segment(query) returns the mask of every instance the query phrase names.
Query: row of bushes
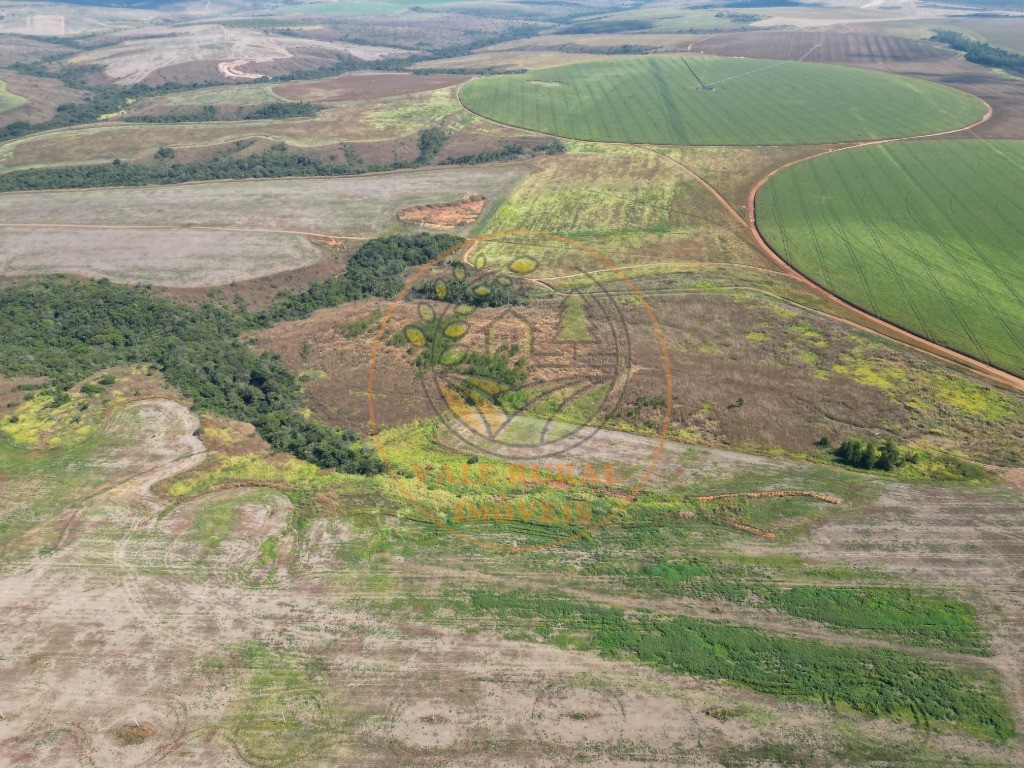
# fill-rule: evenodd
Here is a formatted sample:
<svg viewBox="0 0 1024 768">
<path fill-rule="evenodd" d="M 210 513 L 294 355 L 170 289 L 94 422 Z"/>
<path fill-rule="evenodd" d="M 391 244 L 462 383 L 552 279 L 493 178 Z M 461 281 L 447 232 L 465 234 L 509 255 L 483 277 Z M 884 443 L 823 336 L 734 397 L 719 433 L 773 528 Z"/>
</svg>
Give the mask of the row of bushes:
<svg viewBox="0 0 1024 768">
<path fill-rule="evenodd" d="M 514 627 L 529 626 L 551 642 L 595 650 L 614 658 L 630 658 L 679 674 L 732 681 L 762 693 L 793 698 L 816 700 L 874 715 L 895 715 L 913 719 L 926 727 L 942 722 L 955 723 L 1000 739 L 1010 739 L 1016 731 L 1011 713 L 998 697 L 963 673 L 908 653 L 879 648 L 828 645 L 818 641 L 775 636 L 752 628 L 678 616 L 666 617 L 643 613 L 627 616 L 623 610 L 555 595 L 547 596 L 520 592 L 500 593 L 478 590 L 469 595 L 471 613 L 500 620 Z"/>
<path fill-rule="evenodd" d="M 198 111 L 157 115 L 135 115 L 122 118 L 125 122 L 167 124 L 224 121 L 242 121 L 299 118 L 315 116 L 322 108 L 312 102 L 275 102 L 246 109 L 238 108 L 234 113 L 222 114 L 215 105 L 206 105 Z"/>
</svg>

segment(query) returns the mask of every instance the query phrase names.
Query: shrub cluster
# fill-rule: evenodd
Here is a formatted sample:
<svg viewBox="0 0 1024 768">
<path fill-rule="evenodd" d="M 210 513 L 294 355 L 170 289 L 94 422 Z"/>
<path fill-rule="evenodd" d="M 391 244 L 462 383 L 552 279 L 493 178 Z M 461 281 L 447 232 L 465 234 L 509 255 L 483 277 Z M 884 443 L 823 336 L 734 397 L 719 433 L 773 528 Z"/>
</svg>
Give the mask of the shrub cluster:
<svg viewBox="0 0 1024 768">
<path fill-rule="evenodd" d="M 909 462 L 913 463 L 916 459 L 915 454 L 899 448 L 891 439 L 887 439 L 878 444 L 871 440 L 847 439 L 834 452 L 836 457 L 841 463 L 860 469 L 877 469 L 885 471 L 891 471 Z"/>
</svg>

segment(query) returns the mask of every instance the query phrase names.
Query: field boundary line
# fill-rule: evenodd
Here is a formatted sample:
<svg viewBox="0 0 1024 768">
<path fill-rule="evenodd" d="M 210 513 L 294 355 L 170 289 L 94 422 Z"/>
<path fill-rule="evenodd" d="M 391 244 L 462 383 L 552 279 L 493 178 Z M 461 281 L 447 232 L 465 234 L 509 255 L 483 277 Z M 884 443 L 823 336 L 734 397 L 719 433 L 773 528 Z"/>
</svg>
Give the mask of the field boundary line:
<svg viewBox="0 0 1024 768">
<path fill-rule="evenodd" d="M 405 174 L 427 173 L 461 168 L 470 169 L 482 167 L 477 165 L 433 165 L 417 168 L 403 168 L 399 169 L 346 174 L 237 178 L 206 179 L 163 184 L 123 185 L 92 187 L 81 187 L 45 189 L 10 190 L 0 192 L 0 199 L 7 195 L 70 193 L 105 190 L 138 190 L 152 188 L 173 188 L 204 185 L 220 184 L 267 183 L 277 181 L 357 179 L 371 177 Z M 528 160 L 509 160 L 490 163 L 486 163 L 487 167 L 508 167 L 528 162 Z M 0 176 L 23 170 L 32 170 L 31 166 L 7 171 L 0 171 Z M 101 166 L 105 163 L 89 163 L 85 165 Z M 51 166 L 57 168 L 67 166 Z"/>
<path fill-rule="evenodd" d="M 469 113 L 486 122 L 564 140 L 601 145 L 613 145 L 643 148 L 674 162 L 696 178 L 731 212 L 741 219 L 745 230 L 752 235 L 756 244 L 772 262 L 781 268 L 783 274 L 794 279 L 810 289 L 816 294 L 842 307 L 856 317 L 868 322 L 858 322 L 830 315 L 860 329 L 897 342 L 947 363 L 953 363 L 1004 387 L 1016 391 L 1024 392 L 1024 380 L 1008 372 L 964 354 L 928 340 L 906 329 L 877 317 L 834 294 L 794 268 L 769 246 L 757 227 L 754 199 L 758 190 L 777 173 L 798 163 L 831 153 L 863 146 L 938 137 L 960 133 L 980 126 L 993 116 L 992 106 L 986 100 L 970 93 L 986 106 L 986 114 L 970 125 L 939 132 L 914 136 L 878 139 L 836 147 L 834 143 L 818 153 L 791 161 L 773 170 L 754 185 L 748 196 L 748 216 L 746 220 L 708 183 L 682 163 L 652 148 L 661 145 L 576 139 L 504 123 L 482 115 L 467 107 L 460 96 L 465 83 L 456 87 L 455 96 L 459 104 Z"/>
<path fill-rule="evenodd" d="M 755 206 L 756 195 L 772 178 L 782 171 L 801 163 L 834 153 L 862 147 L 941 137 L 972 130 L 988 121 L 993 115 L 992 105 L 977 96 L 986 105 L 986 114 L 976 122 L 958 129 L 907 137 L 873 140 L 827 149 L 812 155 L 787 162 L 768 173 L 753 186 L 748 194 L 747 204 L 749 229 L 763 252 L 789 275 L 814 291 L 882 329 L 865 326 L 868 330 L 894 339 L 947 362 L 953 362 L 1012 390 L 1024 392 L 1024 379 L 973 357 L 927 339 L 909 330 L 865 310 L 831 292 L 825 287 L 796 269 L 769 245 L 758 227 Z"/>
</svg>

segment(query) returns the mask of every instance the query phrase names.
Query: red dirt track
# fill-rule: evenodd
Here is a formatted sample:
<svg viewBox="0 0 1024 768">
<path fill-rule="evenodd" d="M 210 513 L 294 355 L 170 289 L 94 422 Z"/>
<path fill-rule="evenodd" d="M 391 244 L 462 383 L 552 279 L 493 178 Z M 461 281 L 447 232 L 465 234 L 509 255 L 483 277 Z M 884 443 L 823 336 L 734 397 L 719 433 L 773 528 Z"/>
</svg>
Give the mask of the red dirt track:
<svg viewBox="0 0 1024 768">
<path fill-rule="evenodd" d="M 834 152 L 843 151 L 858 147 L 938 137 L 964 132 L 980 126 L 991 118 L 993 113 L 992 106 L 983 100 L 986 106 L 986 113 L 979 121 L 958 129 L 910 137 L 866 141 L 838 148 L 833 148 L 785 164 L 768 173 L 752 187 L 747 199 L 748 225 L 752 235 L 765 254 L 789 276 L 809 287 L 817 294 L 840 305 L 863 321 L 864 327 L 915 347 L 932 355 L 968 368 L 1003 386 L 1016 391 L 1024 391 L 1024 380 L 1010 373 L 933 342 L 867 312 L 832 293 L 790 265 L 769 245 L 760 232 L 756 220 L 755 199 L 758 191 L 776 174 L 799 163 Z"/>
<path fill-rule="evenodd" d="M 784 274 L 809 288 L 817 295 L 843 308 L 847 313 L 856 316 L 854 320 L 835 315 L 829 316 L 847 324 L 893 340 L 948 363 L 953 363 L 987 379 L 992 383 L 1013 391 L 1024 392 L 1024 380 L 1008 372 L 933 342 L 865 311 L 829 291 L 794 268 L 772 249 L 757 228 L 754 201 L 757 191 L 777 173 L 795 164 L 832 152 L 870 145 L 939 137 L 969 131 L 987 122 L 993 116 L 993 109 L 987 101 L 976 96 L 986 107 L 986 114 L 976 122 L 960 128 L 930 134 L 868 141 L 837 148 L 833 147 L 810 156 L 787 163 L 773 170 L 755 184 L 749 193 L 747 203 L 748 215 L 746 219 L 709 183 L 681 162 L 657 152 L 654 148 L 650 150 L 681 167 L 698 180 L 728 212 L 747 228 L 758 247 Z M 590 142 L 538 131 L 531 132 L 570 141 L 599 144 L 616 144 L 649 148 L 647 145 L 624 142 Z M 460 86 L 456 91 L 456 98 L 466 111 L 487 122 L 513 127 L 474 112 L 462 103 Z"/>
</svg>

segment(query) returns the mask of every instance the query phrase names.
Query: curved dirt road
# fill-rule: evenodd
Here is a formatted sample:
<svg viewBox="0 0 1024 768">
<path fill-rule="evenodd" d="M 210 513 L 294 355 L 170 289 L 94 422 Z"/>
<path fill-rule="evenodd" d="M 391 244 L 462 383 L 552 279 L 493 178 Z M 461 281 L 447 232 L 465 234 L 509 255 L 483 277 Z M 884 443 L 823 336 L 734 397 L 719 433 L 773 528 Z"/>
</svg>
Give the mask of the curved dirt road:
<svg viewBox="0 0 1024 768">
<path fill-rule="evenodd" d="M 487 122 L 564 140 L 603 145 L 615 145 L 642 148 L 660 156 L 682 168 L 706 188 L 734 219 L 738 219 L 748 231 L 759 248 L 785 275 L 808 287 L 817 295 L 843 308 L 846 314 L 855 316 L 856 321 L 830 314 L 829 316 L 871 333 L 891 339 L 945 362 L 955 364 L 987 379 L 993 383 L 1013 391 L 1024 392 L 1024 380 L 1008 372 L 929 340 L 863 310 L 834 294 L 794 268 L 769 246 L 757 228 L 754 206 L 754 198 L 759 188 L 777 173 L 793 165 L 828 153 L 862 146 L 937 137 L 956 134 L 973 129 L 989 120 L 994 112 L 987 101 L 971 94 L 986 106 L 986 113 L 981 119 L 967 126 L 935 133 L 860 142 L 837 148 L 833 147 L 778 167 L 757 182 L 747 198 L 748 215 L 745 219 L 713 186 L 680 161 L 665 155 L 647 145 L 628 142 L 606 142 L 575 139 L 555 134 L 531 130 L 493 120 L 470 109 L 461 101 L 461 84 L 456 90 L 456 99 L 467 112 Z"/>
</svg>

